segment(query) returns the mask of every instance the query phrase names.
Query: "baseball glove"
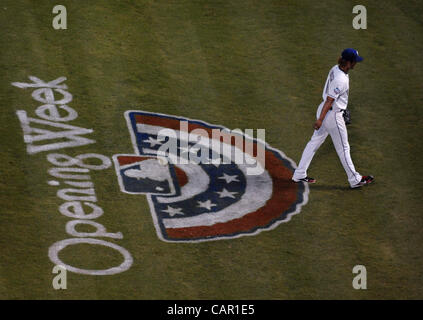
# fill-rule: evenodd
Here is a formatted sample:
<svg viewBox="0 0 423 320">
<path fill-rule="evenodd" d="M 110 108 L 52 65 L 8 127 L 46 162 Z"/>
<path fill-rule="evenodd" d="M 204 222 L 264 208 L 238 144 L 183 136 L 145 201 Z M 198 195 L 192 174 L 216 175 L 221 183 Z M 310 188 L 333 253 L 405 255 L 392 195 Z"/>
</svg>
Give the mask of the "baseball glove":
<svg viewBox="0 0 423 320">
<path fill-rule="evenodd" d="M 351 114 L 349 109 L 345 109 L 343 112 L 343 117 L 346 125 L 352 124 L 351 123 Z"/>
</svg>

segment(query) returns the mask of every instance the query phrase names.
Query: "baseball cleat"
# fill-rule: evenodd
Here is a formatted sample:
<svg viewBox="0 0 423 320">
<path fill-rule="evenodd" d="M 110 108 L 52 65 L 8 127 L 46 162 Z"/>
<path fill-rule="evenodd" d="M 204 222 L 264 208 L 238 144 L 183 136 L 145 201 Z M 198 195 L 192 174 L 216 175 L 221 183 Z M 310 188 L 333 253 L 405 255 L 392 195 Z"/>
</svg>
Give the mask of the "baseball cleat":
<svg viewBox="0 0 423 320">
<path fill-rule="evenodd" d="M 297 183 L 299 182 L 314 183 L 317 181 L 313 178 L 309 177 L 307 177 L 300 179 L 296 179 L 292 178 L 292 181 Z"/>
<path fill-rule="evenodd" d="M 351 186 L 351 188 L 358 188 L 371 183 L 374 181 L 374 176 L 370 175 L 368 176 L 362 176 L 362 178 L 360 182 L 355 185 Z"/>
</svg>

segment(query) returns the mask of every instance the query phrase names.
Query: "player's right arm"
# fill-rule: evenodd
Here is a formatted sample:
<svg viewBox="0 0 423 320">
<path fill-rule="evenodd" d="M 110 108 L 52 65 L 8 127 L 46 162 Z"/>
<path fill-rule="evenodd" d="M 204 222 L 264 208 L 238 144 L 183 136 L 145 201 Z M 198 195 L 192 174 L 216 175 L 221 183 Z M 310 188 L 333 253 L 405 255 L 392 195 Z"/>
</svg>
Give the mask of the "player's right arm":
<svg viewBox="0 0 423 320">
<path fill-rule="evenodd" d="M 327 96 L 327 98 L 323 106 L 321 113 L 319 117 L 314 124 L 314 128 L 315 130 L 319 130 L 325 117 L 327 113 L 330 109 L 335 99 L 329 96 Z"/>
</svg>

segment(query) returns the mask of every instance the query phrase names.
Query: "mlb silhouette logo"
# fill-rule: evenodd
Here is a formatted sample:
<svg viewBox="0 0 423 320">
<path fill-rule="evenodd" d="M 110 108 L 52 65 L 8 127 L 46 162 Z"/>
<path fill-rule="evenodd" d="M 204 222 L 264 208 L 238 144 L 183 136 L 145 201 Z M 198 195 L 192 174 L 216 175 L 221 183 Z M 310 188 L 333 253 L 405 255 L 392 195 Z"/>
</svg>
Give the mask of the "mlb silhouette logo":
<svg viewBox="0 0 423 320">
<path fill-rule="evenodd" d="M 175 183 L 176 177 L 174 171 L 173 165 L 169 164 L 166 160 L 155 157 L 148 157 L 129 155 L 115 155 L 113 158 L 115 163 L 115 167 L 117 171 L 118 179 L 121 190 L 127 193 L 134 194 L 170 195 L 169 196 L 177 195 L 177 186 Z"/>
</svg>

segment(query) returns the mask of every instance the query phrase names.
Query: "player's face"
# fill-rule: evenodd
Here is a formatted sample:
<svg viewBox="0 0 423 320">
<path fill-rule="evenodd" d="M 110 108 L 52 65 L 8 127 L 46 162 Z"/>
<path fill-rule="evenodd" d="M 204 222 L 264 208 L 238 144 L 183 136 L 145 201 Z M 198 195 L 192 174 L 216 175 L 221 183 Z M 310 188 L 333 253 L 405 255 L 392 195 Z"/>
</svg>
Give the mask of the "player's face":
<svg viewBox="0 0 423 320">
<path fill-rule="evenodd" d="M 354 68 L 356 64 L 356 62 L 349 62 L 350 65 L 350 69 L 354 69 Z"/>
</svg>

